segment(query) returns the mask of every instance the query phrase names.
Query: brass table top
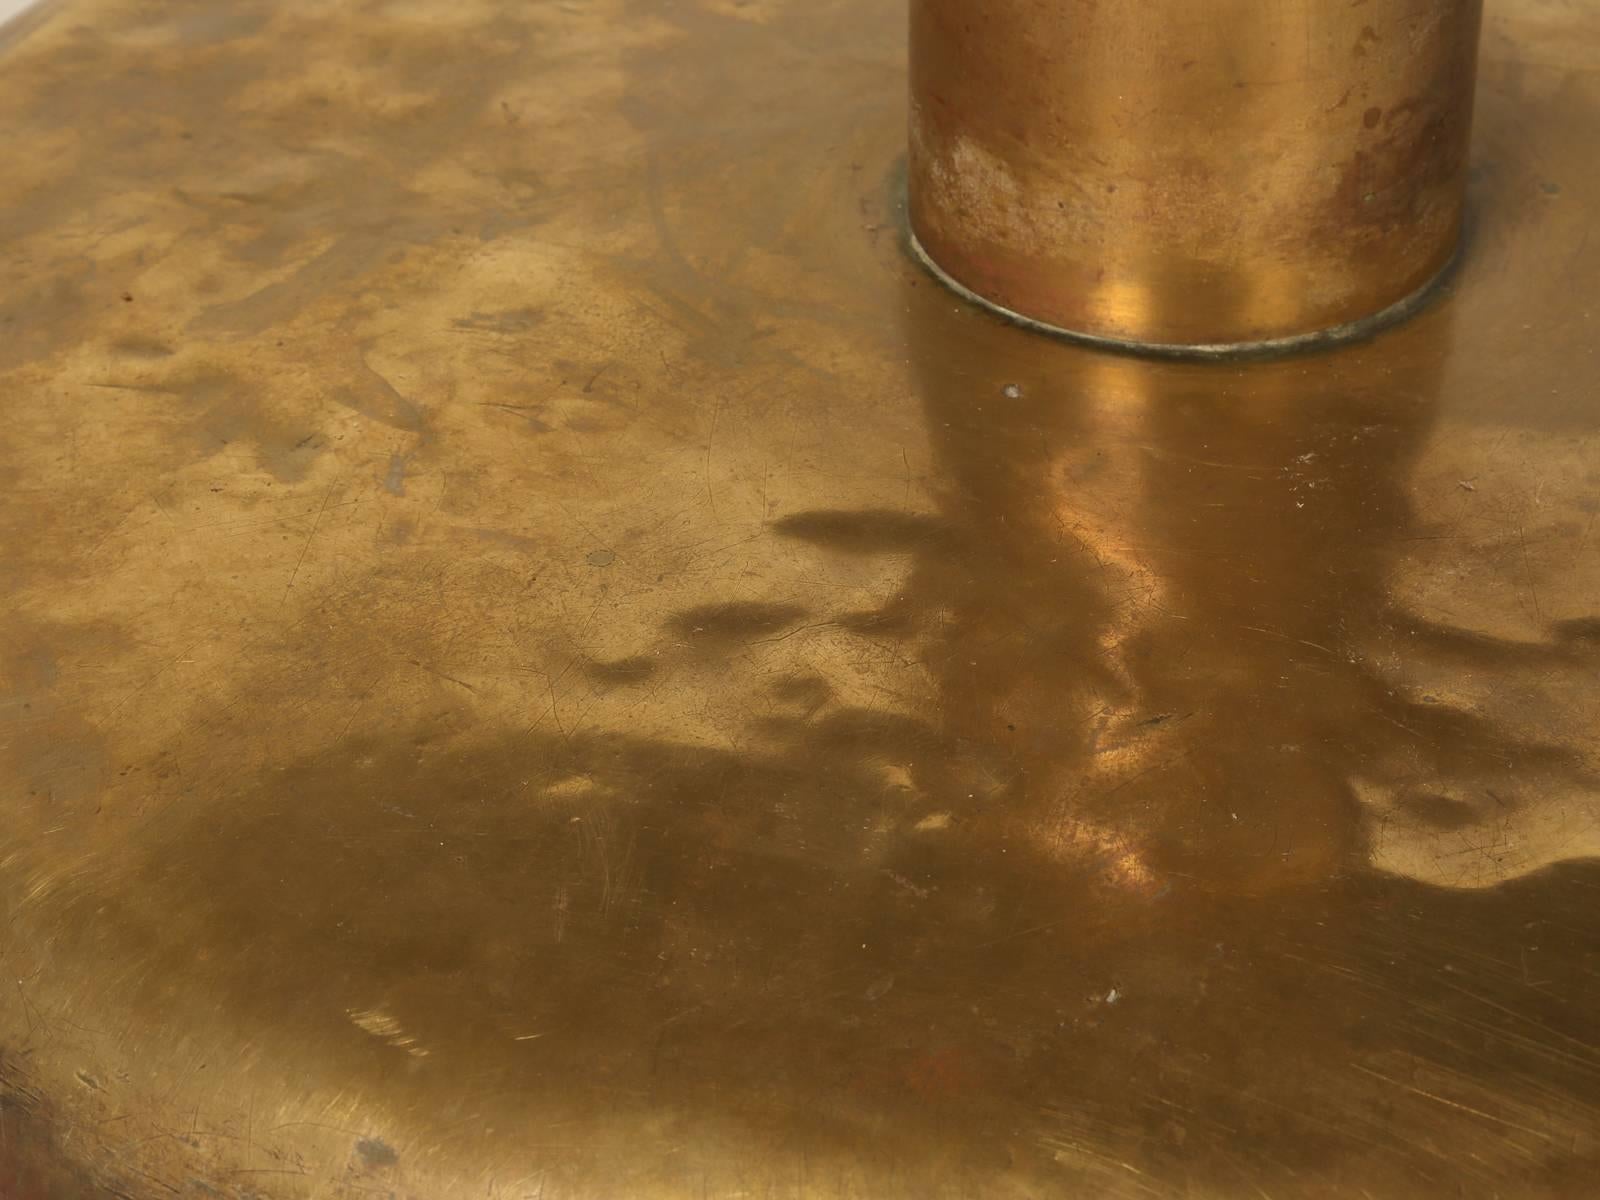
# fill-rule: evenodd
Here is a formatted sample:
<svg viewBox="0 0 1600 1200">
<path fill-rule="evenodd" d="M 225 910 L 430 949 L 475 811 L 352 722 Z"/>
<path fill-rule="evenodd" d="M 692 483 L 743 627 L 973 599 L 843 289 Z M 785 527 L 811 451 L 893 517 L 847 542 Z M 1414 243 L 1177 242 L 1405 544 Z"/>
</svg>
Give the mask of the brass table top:
<svg viewBox="0 0 1600 1200">
<path fill-rule="evenodd" d="M 0 271 L 0 1196 L 532 1200 L 565 1197 L 1591 1197 L 1600 1183 L 1600 497 L 1600 4 L 1513 0 L 1490 5 L 1474 156 L 1472 239 L 1457 276 L 1431 308 L 1373 341 L 1314 357 L 1218 366 L 1116 358 L 1023 333 L 961 303 L 907 260 L 901 236 L 905 13 L 893 0 L 362 0 L 344 5 L 75 0 L 0 33 Z"/>
</svg>

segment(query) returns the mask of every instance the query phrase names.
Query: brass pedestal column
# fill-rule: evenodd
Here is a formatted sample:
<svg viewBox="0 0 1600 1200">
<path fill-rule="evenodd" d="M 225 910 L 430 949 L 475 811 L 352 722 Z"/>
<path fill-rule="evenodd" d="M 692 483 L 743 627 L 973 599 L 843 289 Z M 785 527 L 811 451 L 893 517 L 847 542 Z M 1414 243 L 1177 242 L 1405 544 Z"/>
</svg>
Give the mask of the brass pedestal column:
<svg viewBox="0 0 1600 1200">
<path fill-rule="evenodd" d="M 937 275 L 971 297 L 1027 323 L 1093 340 L 1177 353 L 1221 353 L 1314 344 L 1364 332 L 1417 306 L 1456 253 L 1461 229 L 1482 0 L 1373 0 L 1353 5 L 1320 0 L 1158 0 L 1136 5 L 1079 0 L 912 0 L 909 186 L 913 247 Z"/>
</svg>

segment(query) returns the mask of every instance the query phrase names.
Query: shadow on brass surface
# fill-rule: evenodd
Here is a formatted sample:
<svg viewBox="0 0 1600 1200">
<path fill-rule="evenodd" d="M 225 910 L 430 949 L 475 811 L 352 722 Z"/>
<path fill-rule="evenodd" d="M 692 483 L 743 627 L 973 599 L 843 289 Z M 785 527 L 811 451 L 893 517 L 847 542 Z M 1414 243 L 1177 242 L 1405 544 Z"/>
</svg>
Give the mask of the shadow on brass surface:
<svg viewBox="0 0 1600 1200">
<path fill-rule="evenodd" d="M 1596 1168 L 1600 628 L 1589 240 L 1600 25 L 1577 9 L 1522 0 L 1490 26 L 1475 189 L 1480 233 L 1451 294 L 1401 330 L 1319 358 L 1226 366 L 1133 361 L 1035 338 L 965 308 L 900 256 L 886 173 L 904 135 L 896 6 L 693 3 L 299 9 L 70 6 L 12 51 L 0 94 L 22 116 L 23 180 L 6 185 L 0 476 L 7 480 L 4 660 L 0 1183 L 17 1196 L 344 1196 L 1585 1195 Z"/>
</svg>

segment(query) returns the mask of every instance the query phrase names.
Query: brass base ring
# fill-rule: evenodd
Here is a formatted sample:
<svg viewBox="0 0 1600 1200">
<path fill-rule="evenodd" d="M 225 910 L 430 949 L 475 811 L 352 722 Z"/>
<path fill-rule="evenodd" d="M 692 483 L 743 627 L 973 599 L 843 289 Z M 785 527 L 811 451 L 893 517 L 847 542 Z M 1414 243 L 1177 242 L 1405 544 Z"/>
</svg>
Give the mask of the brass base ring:
<svg viewBox="0 0 1600 1200">
<path fill-rule="evenodd" d="M 1428 304 L 1459 263 L 1464 238 L 1458 240 L 1455 252 L 1438 272 L 1410 294 L 1374 314 L 1324 330 L 1278 338 L 1234 343 L 1191 344 L 1142 342 L 1067 329 L 1018 313 L 978 294 L 945 271 L 925 249 L 908 223 L 904 234 L 911 254 L 929 274 L 963 299 L 1025 329 L 1089 347 L 1126 354 L 1177 359 L 1216 360 L 1275 357 L 1315 352 L 1365 340 L 1416 314 Z"/>
</svg>

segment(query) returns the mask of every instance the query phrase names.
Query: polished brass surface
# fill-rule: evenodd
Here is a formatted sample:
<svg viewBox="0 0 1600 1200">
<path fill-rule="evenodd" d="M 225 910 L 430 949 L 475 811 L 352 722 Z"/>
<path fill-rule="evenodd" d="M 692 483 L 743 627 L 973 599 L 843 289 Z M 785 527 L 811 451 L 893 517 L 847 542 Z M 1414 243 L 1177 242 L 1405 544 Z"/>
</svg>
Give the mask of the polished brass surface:
<svg viewBox="0 0 1600 1200">
<path fill-rule="evenodd" d="M 905 111 L 903 11 L 887 0 L 652 0 L 165 4 L 86 0 L 52 9 L 0 57 L 8 168 L 0 178 L 0 549 L 0 1192 L 7 1200 L 636 1197 L 1592 1197 L 1600 1164 L 1600 762 L 1600 360 L 1595 357 L 1600 9 L 1559 0 L 1504 0 L 1486 30 L 1469 255 L 1435 305 L 1375 340 L 1305 359 L 1224 365 L 1141 360 L 1036 337 L 959 302 L 908 259 L 896 229 Z"/>
<path fill-rule="evenodd" d="M 1008 313 L 1082 337 L 1211 354 L 1243 346 L 1283 348 L 1352 336 L 1414 310 L 1454 255 L 1461 229 L 1482 0 L 1159 0 L 1136 4 L 1078 0 L 911 0 L 910 213 L 919 248 L 948 282 Z"/>
</svg>

